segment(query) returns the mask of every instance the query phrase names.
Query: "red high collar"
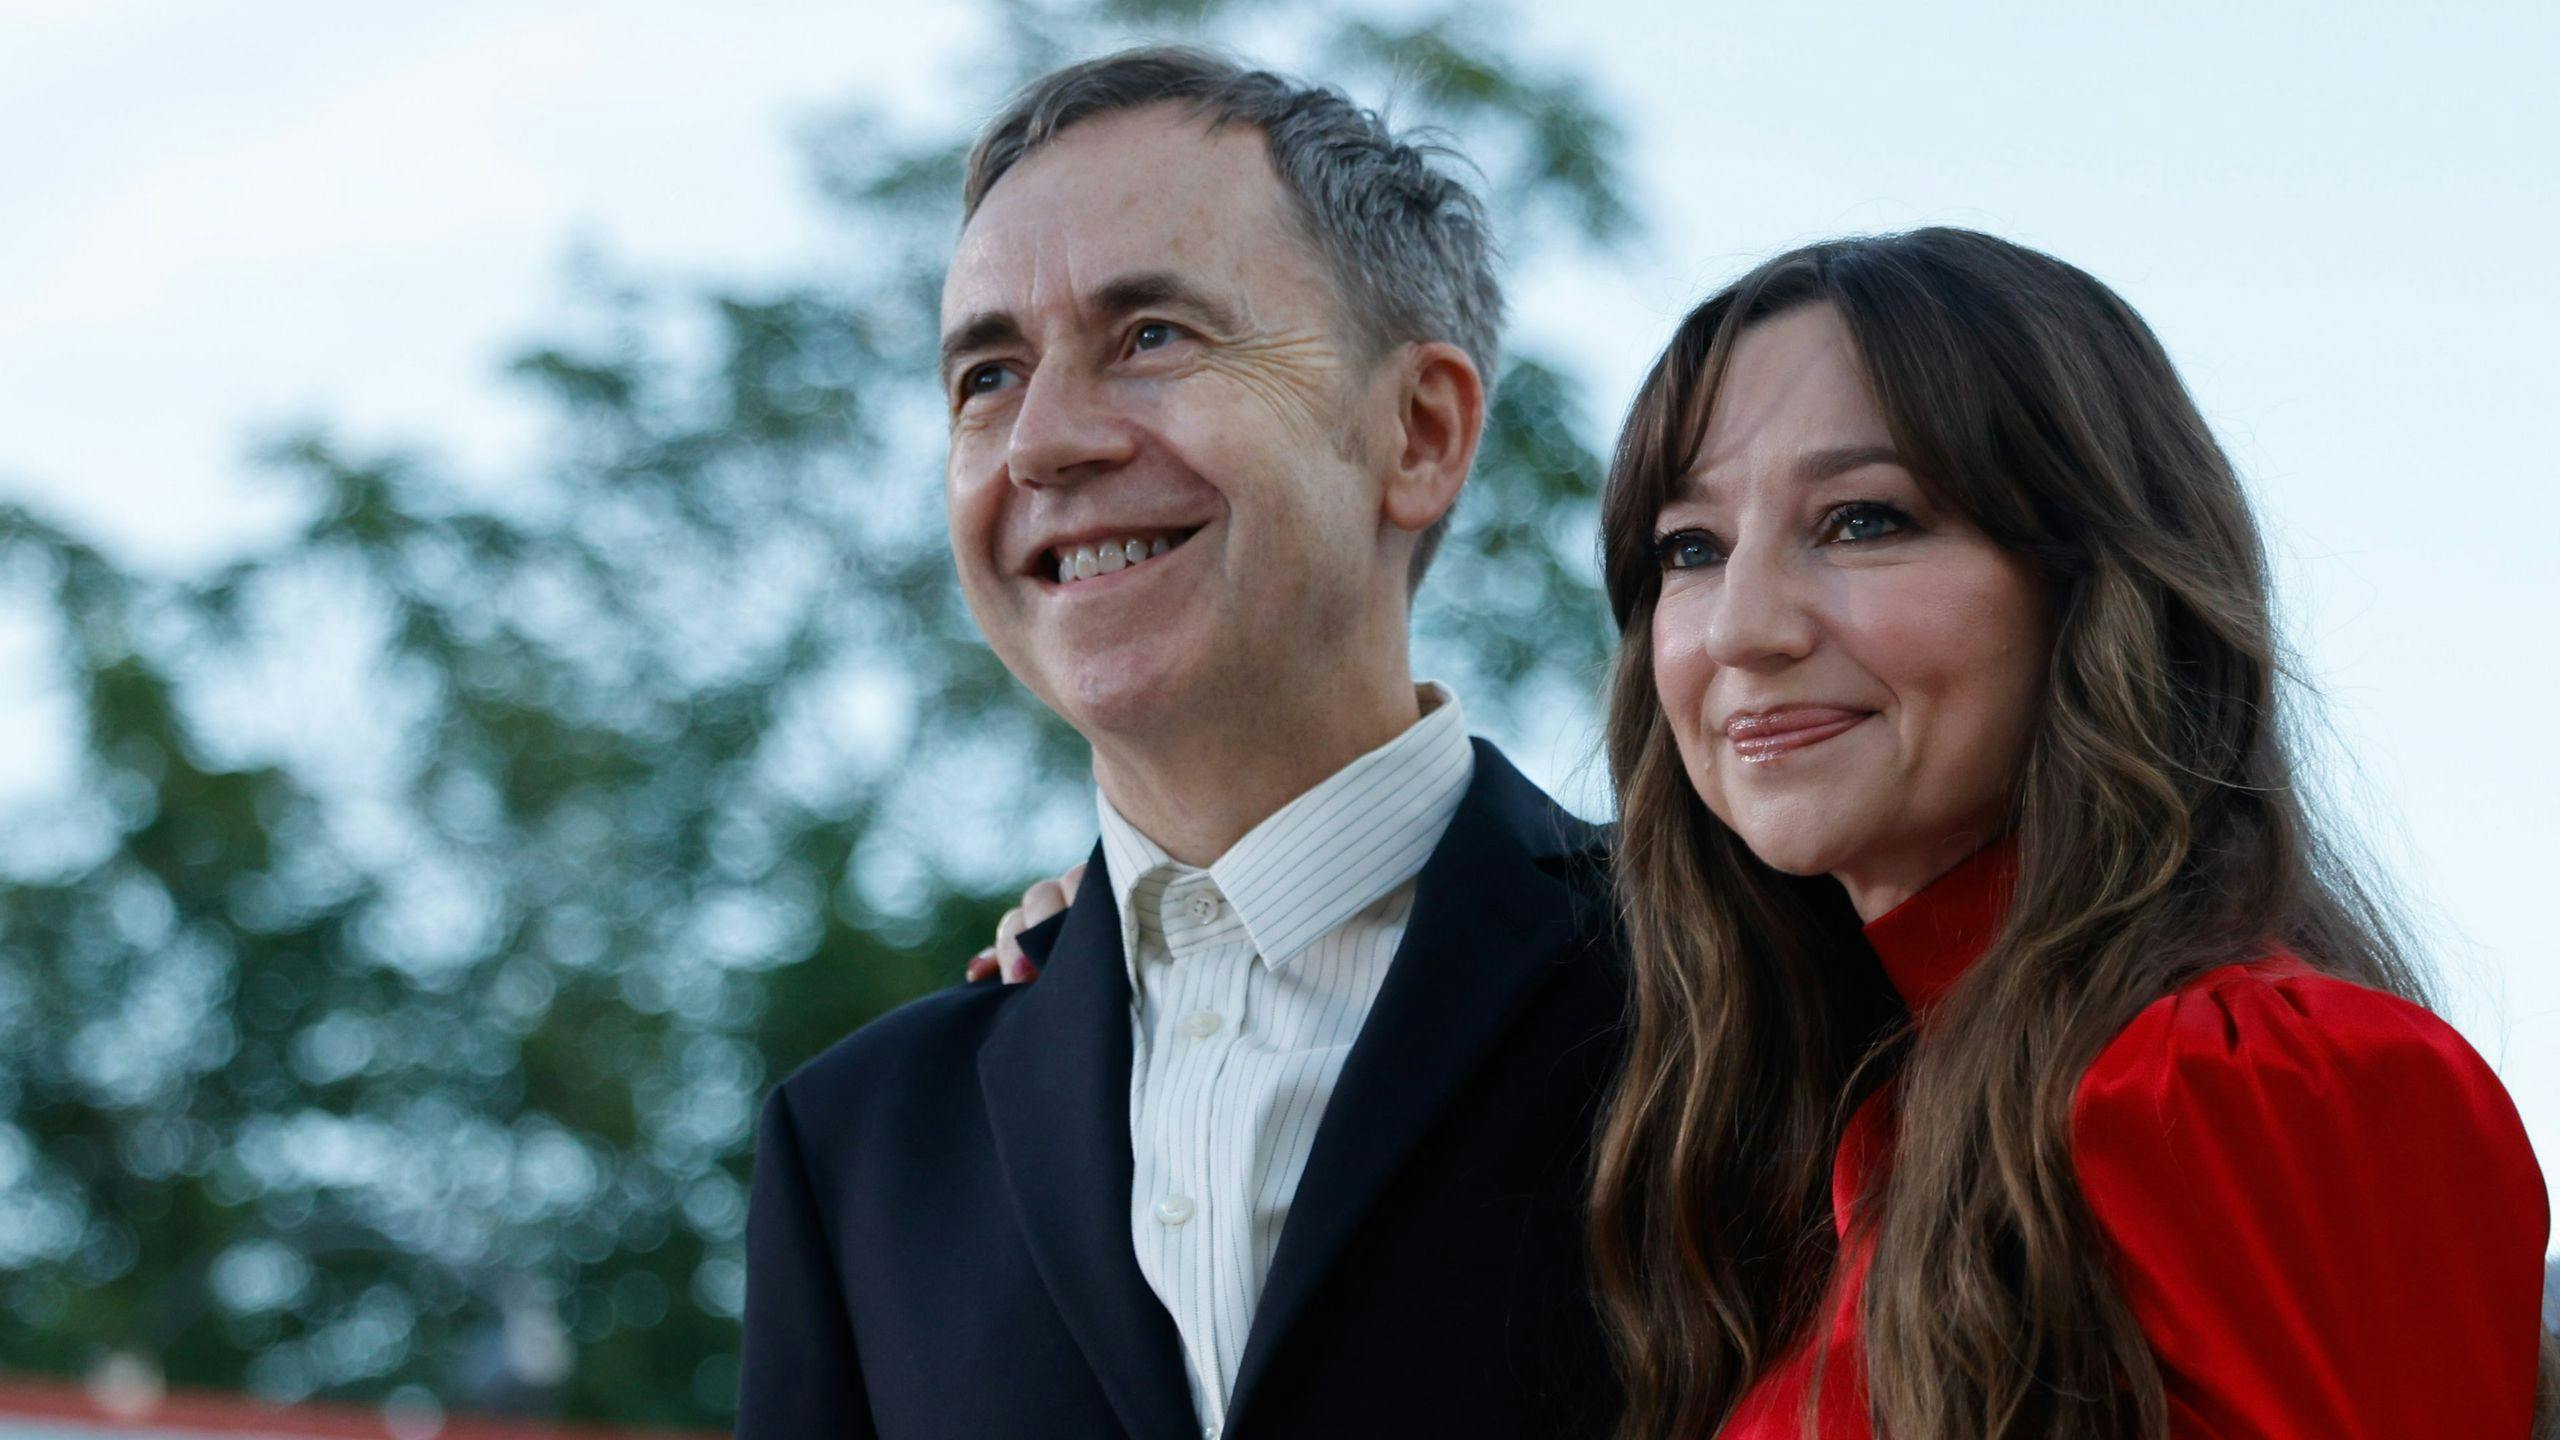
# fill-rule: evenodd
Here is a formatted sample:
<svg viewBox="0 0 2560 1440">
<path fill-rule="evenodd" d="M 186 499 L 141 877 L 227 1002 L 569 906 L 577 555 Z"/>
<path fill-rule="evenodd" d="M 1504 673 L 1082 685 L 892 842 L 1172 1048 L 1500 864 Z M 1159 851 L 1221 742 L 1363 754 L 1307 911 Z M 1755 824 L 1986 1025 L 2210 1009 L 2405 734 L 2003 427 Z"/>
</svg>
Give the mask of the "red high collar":
<svg viewBox="0 0 2560 1440">
<path fill-rule="evenodd" d="M 1865 936 L 1907 1006 L 1916 1013 L 1935 1005 L 1996 939 L 2015 889 L 2017 850 L 2014 834 L 2004 834 L 1862 928 Z"/>
</svg>

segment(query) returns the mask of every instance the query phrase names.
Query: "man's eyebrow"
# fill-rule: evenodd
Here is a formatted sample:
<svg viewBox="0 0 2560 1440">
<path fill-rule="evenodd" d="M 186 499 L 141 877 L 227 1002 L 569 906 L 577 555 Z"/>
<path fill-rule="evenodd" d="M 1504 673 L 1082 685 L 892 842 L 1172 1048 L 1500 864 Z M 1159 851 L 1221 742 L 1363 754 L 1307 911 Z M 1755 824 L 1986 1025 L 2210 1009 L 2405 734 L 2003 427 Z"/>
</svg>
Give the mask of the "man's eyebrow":
<svg viewBox="0 0 2560 1440">
<path fill-rule="evenodd" d="M 1021 326 L 1010 313 L 1001 311 L 981 311 L 969 317 L 944 336 L 940 346 L 940 373 L 947 382 L 953 365 L 963 357 L 984 350 L 1022 341 Z"/>
<path fill-rule="evenodd" d="M 1142 310 L 1160 308 L 1188 310 L 1208 323 L 1210 328 L 1231 334 L 1245 328 L 1235 307 L 1209 293 L 1181 275 L 1166 271 L 1148 271 L 1119 276 L 1096 290 L 1093 305 L 1103 316 L 1116 318 Z"/>
<path fill-rule="evenodd" d="M 1216 331 L 1233 334 L 1243 329 L 1242 317 L 1232 305 L 1214 296 L 1183 277 L 1169 271 L 1148 271 L 1119 276 L 1096 290 L 1091 305 L 1104 319 L 1114 319 L 1147 309 L 1187 310 Z M 940 371 L 947 383 L 953 366 L 964 357 L 987 349 L 1022 343 L 1025 336 L 1020 324 L 1009 311 L 982 311 L 970 316 L 945 335 L 940 345 Z"/>
</svg>

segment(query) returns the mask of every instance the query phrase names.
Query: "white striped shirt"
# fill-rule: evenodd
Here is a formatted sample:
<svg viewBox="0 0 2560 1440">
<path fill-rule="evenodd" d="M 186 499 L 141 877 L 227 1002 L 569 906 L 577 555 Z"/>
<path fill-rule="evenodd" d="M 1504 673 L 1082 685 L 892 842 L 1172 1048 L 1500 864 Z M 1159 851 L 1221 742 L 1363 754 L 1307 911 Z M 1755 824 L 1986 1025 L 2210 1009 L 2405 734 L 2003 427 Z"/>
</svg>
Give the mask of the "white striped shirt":
<svg viewBox="0 0 2560 1440">
<path fill-rule="evenodd" d="M 1434 683 L 1419 688 L 1425 713 L 1415 724 L 1264 819 L 1204 871 L 1175 862 L 1101 799 L 1102 842 L 1129 967 L 1134 1035 L 1129 1112 L 1135 1165 L 1129 1212 L 1138 1265 L 1174 1320 L 1184 1345 L 1195 1410 L 1206 1436 L 1218 1435 L 1258 1300 L 1321 1118 L 1407 926 L 1418 872 L 1446 829 L 1472 777 L 1473 753 L 1456 698 Z"/>
</svg>

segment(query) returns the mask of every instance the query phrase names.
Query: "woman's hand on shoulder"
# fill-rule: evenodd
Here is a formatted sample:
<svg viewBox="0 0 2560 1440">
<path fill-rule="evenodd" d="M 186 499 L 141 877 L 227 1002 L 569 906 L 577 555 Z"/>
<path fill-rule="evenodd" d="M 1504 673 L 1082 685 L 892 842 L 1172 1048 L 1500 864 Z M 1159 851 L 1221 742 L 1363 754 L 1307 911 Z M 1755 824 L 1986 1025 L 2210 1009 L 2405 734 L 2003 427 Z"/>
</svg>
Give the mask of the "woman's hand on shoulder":
<svg viewBox="0 0 2560 1440">
<path fill-rule="evenodd" d="M 1020 904 L 1006 912 L 999 922 L 994 943 L 971 959 L 964 975 L 971 982 L 999 975 L 1006 984 L 1025 983 L 1037 978 L 1038 968 L 1020 947 L 1018 938 L 1023 930 L 1039 925 L 1072 905 L 1087 867 L 1080 862 L 1059 877 L 1035 883 L 1024 892 Z"/>
</svg>

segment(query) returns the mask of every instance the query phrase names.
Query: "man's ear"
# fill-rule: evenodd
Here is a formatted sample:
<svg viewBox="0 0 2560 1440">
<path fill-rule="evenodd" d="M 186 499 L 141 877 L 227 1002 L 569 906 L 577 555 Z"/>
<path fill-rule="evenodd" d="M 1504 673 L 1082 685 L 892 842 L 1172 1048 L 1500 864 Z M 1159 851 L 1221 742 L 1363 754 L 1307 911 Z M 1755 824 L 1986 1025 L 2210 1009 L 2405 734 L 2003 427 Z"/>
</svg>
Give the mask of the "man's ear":
<svg viewBox="0 0 2560 1440">
<path fill-rule="evenodd" d="M 1445 341 L 1415 345 L 1402 358 L 1395 400 L 1394 452 L 1382 502 L 1384 518 L 1399 529 L 1418 534 L 1437 521 L 1454 503 L 1470 471 L 1480 443 L 1486 409 L 1485 383 L 1469 355 Z"/>
</svg>

